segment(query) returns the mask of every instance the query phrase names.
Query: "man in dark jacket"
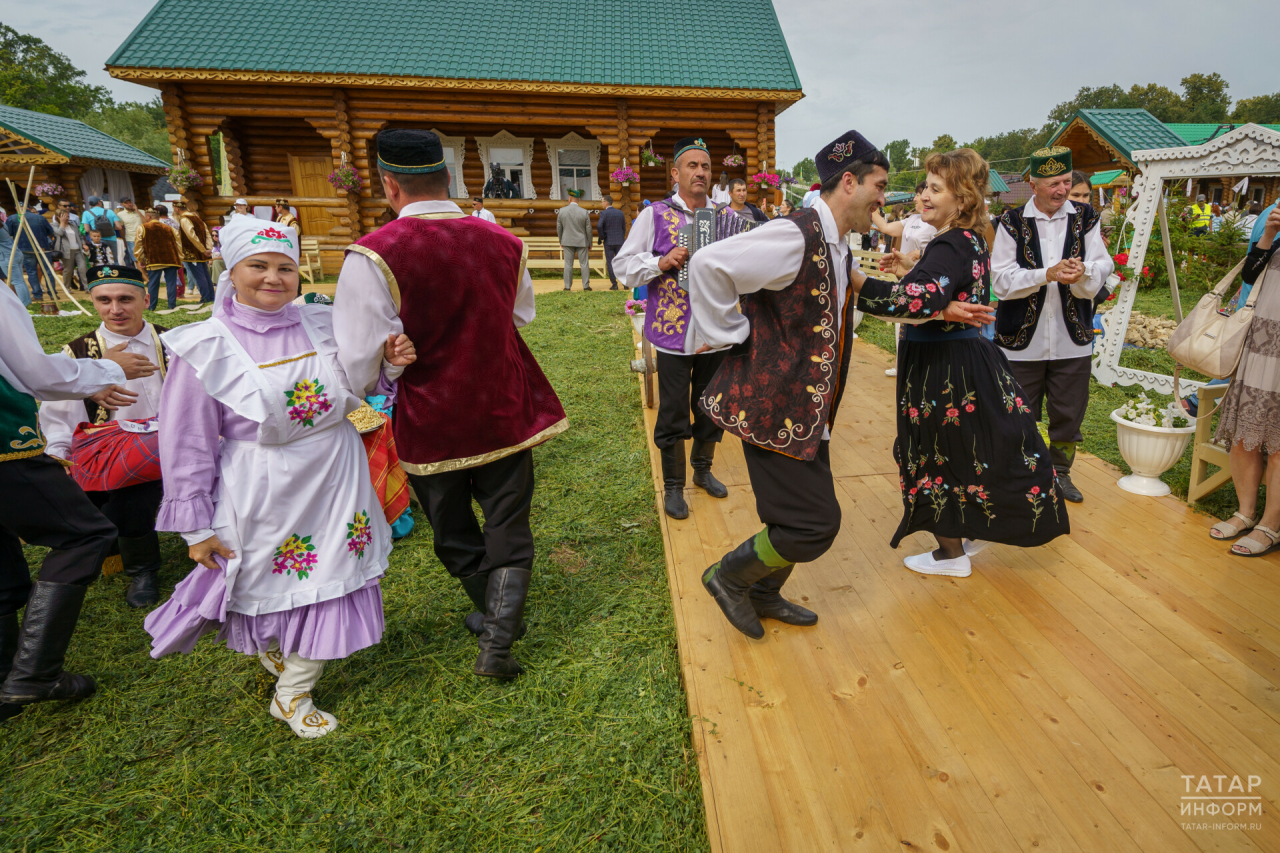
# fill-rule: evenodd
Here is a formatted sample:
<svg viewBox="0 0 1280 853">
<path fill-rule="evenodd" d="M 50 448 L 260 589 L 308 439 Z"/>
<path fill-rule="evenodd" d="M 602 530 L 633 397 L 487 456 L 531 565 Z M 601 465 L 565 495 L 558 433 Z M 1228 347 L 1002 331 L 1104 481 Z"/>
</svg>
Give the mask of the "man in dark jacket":
<svg viewBox="0 0 1280 853">
<path fill-rule="evenodd" d="M 21 228 L 19 215 L 14 215 L 6 221 L 5 228 L 13 238 L 18 249 L 22 252 L 23 268 L 30 290 L 27 298 L 23 298 L 25 290 L 16 286 L 21 279 L 15 275 L 14 279 L 15 291 L 25 306 L 33 300 L 42 299 L 39 269 L 40 260 L 37 256 L 27 235 L 27 229 Z M 55 235 L 47 220 L 39 214 L 29 210 L 21 217 L 26 220 L 31 233 L 42 250 L 47 252 L 52 250 Z M 50 280 L 49 285 L 52 292 L 53 284 Z"/>
<path fill-rule="evenodd" d="M 619 290 L 619 285 L 613 269 L 613 259 L 625 242 L 627 231 L 625 217 L 621 210 L 612 206 L 612 197 L 606 194 L 601 198 L 605 206 L 599 216 L 597 226 L 598 241 L 604 248 L 607 272 L 612 284 L 610 290 Z"/>
</svg>

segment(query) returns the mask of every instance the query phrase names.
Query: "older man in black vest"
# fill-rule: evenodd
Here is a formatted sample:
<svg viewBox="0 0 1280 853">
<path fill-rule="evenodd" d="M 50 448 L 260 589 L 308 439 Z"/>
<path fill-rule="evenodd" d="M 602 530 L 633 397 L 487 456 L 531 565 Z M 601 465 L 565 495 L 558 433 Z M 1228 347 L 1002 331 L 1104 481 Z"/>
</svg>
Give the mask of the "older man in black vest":
<svg viewBox="0 0 1280 853">
<path fill-rule="evenodd" d="M 1067 201 L 1072 181 L 1071 149 L 1059 147 L 1038 150 L 1031 157 L 1030 181 L 1034 196 L 1025 206 L 1007 209 L 1000 218 L 991 255 L 992 291 L 999 300 L 994 340 L 1002 349 L 1033 413 L 1038 419 L 1047 398 L 1050 454 L 1065 500 L 1080 503 L 1084 497 L 1071 481 L 1070 471 L 1088 402 L 1093 335 L 1093 300 L 1114 268 L 1100 230 L 1100 216 L 1090 206 Z"/>
</svg>

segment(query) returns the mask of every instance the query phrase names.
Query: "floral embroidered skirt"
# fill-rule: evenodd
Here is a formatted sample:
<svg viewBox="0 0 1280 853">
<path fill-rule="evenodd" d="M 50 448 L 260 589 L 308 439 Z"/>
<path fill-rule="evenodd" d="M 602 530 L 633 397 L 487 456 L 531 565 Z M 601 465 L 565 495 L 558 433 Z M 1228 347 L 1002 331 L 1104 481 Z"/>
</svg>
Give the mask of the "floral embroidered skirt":
<svg viewBox="0 0 1280 853">
<path fill-rule="evenodd" d="M 1070 531 L 1066 506 L 1059 493 L 1049 453 L 1004 356 L 994 344 L 982 337 L 940 342 L 903 341 L 899 351 L 897 387 L 897 435 L 894 447 L 903 495 L 904 516 L 891 541 L 895 549 L 904 537 L 922 529 L 947 538 L 969 538 L 1026 547 L 1041 545 Z"/>
</svg>

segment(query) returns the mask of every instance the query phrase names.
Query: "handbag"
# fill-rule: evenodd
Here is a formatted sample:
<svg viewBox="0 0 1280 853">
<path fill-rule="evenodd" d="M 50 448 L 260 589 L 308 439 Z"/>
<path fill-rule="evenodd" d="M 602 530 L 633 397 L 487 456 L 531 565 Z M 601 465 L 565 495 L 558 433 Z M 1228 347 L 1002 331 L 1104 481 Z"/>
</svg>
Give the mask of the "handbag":
<svg viewBox="0 0 1280 853">
<path fill-rule="evenodd" d="M 1228 314 L 1222 309 L 1223 297 L 1245 264 L 1243 259 L 1224 277 L 1212 291 L 1202 296 L 1196 306 L 1182 321 L 1169 338 L 1166 349 L 1176 363 L 1174 375 L 1174 398 L 1180 399 L 1179 380 L 1182 369 L 1191 369 L 1214 379 L 1225 379 L 1233 376 L 1238 366 L 1254 314 L 1255 305 L 1265 276 L 1261 277 L 1251 291 L 1247 302 L 1233 313 Z"/>
</svg>

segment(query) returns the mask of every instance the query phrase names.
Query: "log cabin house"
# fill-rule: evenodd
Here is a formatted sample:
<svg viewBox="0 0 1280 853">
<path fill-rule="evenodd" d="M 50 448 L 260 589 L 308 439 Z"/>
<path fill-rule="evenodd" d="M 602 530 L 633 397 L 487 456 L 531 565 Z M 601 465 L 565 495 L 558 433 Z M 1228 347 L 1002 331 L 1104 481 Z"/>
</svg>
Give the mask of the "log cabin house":
<svg viewBox="0 0 1280 853">
<path fill-rule="evenodd" d="M 391 0 L 374 6 L 349 0 L 320 4 L 286 0 L 265 6 L 236 0 L 160 0 L 106 64 L 112 76 L 160 89 L 174 154 L 200 170 L 205 184 L 187 192 L 189 203 L 215 225 L 240 195 L 256 205 L 286 195 L 299 210 L 303 235 L 318 237 L 322 248 L 333 252 L 380 225 L 390 213 L 376 176 L 375 135 L 385 127 L 433 128 L 443 139 L 457 200 L 482 194 L 496 168 L 511 197 L 485 201 L 500 223 L 518 235 L 555 236 L 555 212 L 566 203 L 570 185 L 584 190 L 583 207 L 599 209 L 605 191 L 632 218 L 646 199 L 658 200 L 669 192 L 669 160 L 675 140 L 691 135 L 706 139 L 715 169 L 740 178 L 776 165 L 775 122 L 778 113 L 802 97 L 801 86 L 771 0 L 742 0 L 729 6 L 706 0 L 641 5 L 612 0 L 570 5 L 542 0 L 511 3 L 465 3 L 458 0 Z M 221 133 L 231 194 L 219 195 L 209 140 Z M 354 165 L 363 183 L 358 194 L 332 188 L 326 178 L 342 164 Z M 625 163 L 641 176 L 624 187 L 609 177 Z M 641 152 L 650 148 L 668 161 L 659 167 L 641 165 Z M 744 159 L 738 168 L 721 167 L 723 157 L 737 153 Z M 730 41 L 742 50 L 737 58 L 722 53 Z"/>
</svg>

